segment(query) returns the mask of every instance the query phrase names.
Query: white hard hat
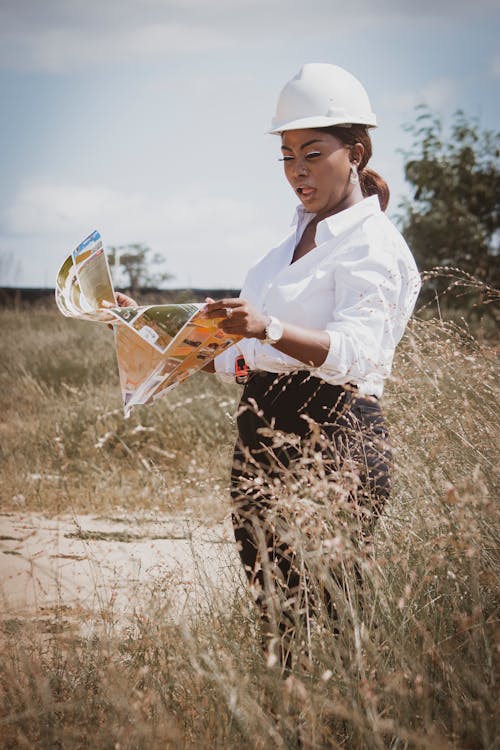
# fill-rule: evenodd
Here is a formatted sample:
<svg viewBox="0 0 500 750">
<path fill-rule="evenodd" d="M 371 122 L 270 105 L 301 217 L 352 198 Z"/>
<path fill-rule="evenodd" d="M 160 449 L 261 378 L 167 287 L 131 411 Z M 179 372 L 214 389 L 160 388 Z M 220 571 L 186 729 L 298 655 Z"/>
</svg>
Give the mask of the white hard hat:
<svg viewBox="0 0 500 750">
<path fill-rule="evenodd" d="M 328 127 L 336 125 L 361 124 L 371 127 L 377 127 L 376 116 L 372 111 L 366 90 L 354 76 L 344 69 L 336 65 L 321 63 L 308 63 L 303 66 L 296 76 L 287 83 L 280 94 L 270 133 L 277 134 L 287 130 Z"/>
</svg>

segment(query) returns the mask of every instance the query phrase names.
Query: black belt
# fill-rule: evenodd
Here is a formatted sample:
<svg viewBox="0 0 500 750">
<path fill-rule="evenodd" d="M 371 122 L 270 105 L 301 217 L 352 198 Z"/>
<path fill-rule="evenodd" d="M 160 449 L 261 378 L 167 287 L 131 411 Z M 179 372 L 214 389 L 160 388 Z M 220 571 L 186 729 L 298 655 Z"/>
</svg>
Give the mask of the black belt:
<svg viewBox="0 0 500 750">
<path fill-rule="evenodd" d="M 277 373 L 264 370 L 251 370 L 247 365 L 243 357 L 240 358 L 243 360 L 243 366 L 238 363 L 239 357 L 236 361 L 235 379 L 238 384 L 246 384 L 255 377 L 271 377 L 274 379 L 281 377 L 288 377 L 294 373 L 307 373 L 312 377 L 322 380 L 320 376 L 314 374 L 306 370 L 295 370 Z M 334 385 L 352 391 L 358 391 L 358 387 L 355 383 L 333 384 L 323 381 L 328 385 Z"/>
</svg>

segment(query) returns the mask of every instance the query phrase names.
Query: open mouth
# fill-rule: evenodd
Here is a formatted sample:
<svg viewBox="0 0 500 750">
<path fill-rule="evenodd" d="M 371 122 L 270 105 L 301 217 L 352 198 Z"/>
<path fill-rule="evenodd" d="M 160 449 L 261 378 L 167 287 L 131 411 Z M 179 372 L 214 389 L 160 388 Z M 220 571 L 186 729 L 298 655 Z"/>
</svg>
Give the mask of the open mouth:
<svg viewBox="0 0 500 750">
<path fill-rule="evenodd" d="M 315 189 L 311 187 L 307 186 L 301 186 L 296 189 L 296 191 L 301 198 L 305 199 L 309 198 L 315 193 Z"/>
</svg>

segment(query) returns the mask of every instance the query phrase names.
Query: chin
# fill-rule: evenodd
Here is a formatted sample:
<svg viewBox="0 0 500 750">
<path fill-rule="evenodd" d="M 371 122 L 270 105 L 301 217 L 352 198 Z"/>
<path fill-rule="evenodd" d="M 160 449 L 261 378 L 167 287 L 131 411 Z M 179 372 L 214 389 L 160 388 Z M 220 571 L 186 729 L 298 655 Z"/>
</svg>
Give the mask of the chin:
<svg viewBox="0 0 500 750">
<path fill-rule="evenodd" d="M 322 210 L 320 205 L 319 205 L 317 201 L 307 201 L 305 202 L 301 200 L 302 205 L 306 211 L 313 213 L 317 213 Z"/>
</svg>

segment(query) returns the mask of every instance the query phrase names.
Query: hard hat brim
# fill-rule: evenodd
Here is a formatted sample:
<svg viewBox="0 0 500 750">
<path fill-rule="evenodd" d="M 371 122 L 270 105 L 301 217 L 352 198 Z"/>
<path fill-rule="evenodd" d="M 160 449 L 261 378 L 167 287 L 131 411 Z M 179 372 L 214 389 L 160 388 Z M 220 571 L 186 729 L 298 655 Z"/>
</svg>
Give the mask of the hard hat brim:
<svg viewBox="0 0 500 750">
<path fill-rule="evenodd" d="M 274 117 L 272 123 L 272 129 L 266 132 L 279 135 L 285 131 L 290 130 L 331 127 L 336 125 L 348 127 L 354 124 L 364 125 L 371 128 L 377 127 L 376 116 L 372 112 L 370 118 L 360 118 L 359 116 L 350 120 L 345 118 L 322 116 L 318 116 L 302 118 L 290 121 L 278 121 Z"/>
</svg>

